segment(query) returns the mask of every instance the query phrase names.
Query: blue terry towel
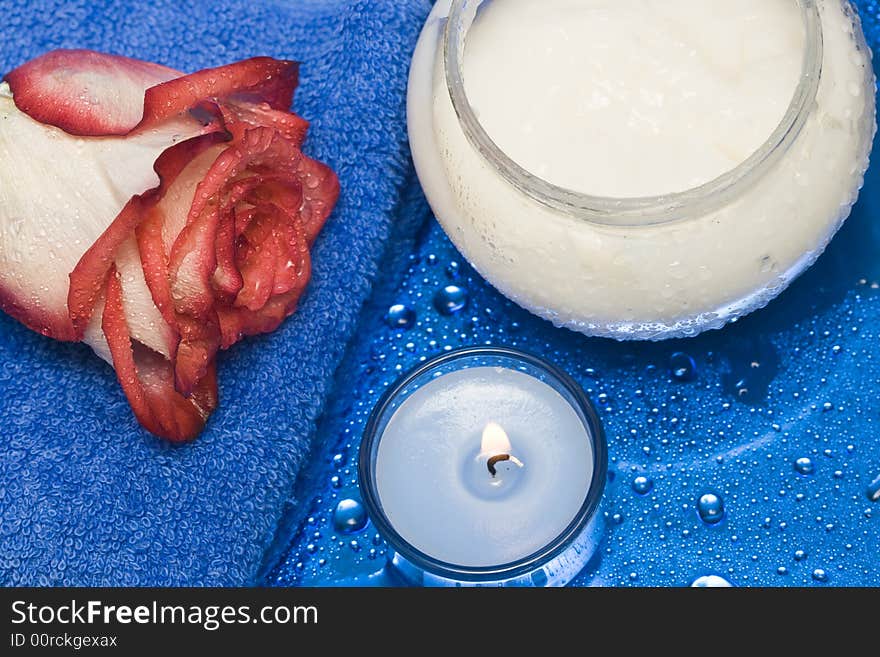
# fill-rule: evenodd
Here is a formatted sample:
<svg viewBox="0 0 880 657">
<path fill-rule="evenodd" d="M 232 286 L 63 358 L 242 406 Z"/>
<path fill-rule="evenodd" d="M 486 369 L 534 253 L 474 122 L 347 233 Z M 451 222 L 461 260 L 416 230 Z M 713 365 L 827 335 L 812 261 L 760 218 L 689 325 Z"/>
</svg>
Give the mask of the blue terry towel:
<svg viewBox="0 0 880 657">
<path fill-rule="evenodd" d="M 155 61 L 188 72 L 261 54 L 303 62 L 294 108 L 313 123 L 305 151 L 336 169 L 343 189 L 340 201 L 314 251 L 314 278 L 297 314 L 272 335 L 243 342 L 219 358 L 221 405 L 196 443 L 174 448 L 150 436 L 138 427 L 111 369 L 84 347 L 42 339 L 0 312 L 0 583 L 9 585 L 251 585 L 308 449 L 312 431 L 383 255 L 413 230 L 424 207 L 399 202 L 409 173 L 404 117 L 406 73 L 418 30 L 431 5 L 427 0 L 186 0 L 157 0 L 137 4 L 121 0 L 0 0 L 4 36 L 0 43 L 0 71 L 5 71 L 54 48 L 89 48 Z"/>
</svg>

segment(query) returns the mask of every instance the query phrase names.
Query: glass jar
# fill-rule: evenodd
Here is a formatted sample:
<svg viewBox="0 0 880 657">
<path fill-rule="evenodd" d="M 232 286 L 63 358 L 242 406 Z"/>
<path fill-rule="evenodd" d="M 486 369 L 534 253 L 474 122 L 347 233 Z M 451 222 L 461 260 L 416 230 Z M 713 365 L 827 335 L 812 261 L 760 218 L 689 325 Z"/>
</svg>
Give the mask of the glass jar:
<svg viewBox="0 0 880 657">
<path fill-rule="evenodd" d="M 588 334 L 623 339 L 661 339 L 693 335 L 724 324 L 765 305 L 817 259 L 850 212 L 863 182 L 875 129 L 875 79 L 860 22 L 850 2 L 839 0 L 793 0 L 792 16 L 803 26 L 799 77 L 781 121 L 758 148 L 715 177 L 691 187 L 649 196 L 592 195 L 561 185 L 529 170 L 495 142 L 472 105 L 465 82 L 468 34 L 479 21 L 494 20 L 486 7 L 511 0 L 438 0 L 425 26 L 412 61 L 408 98 L 408 123 L 413 159 L 426 196 L 444 230 L 467 259 L 494 286 L 518 304 L 558 325 Z M 537 80 L 521 79 L 525 92 L 542 93 Z M 676 163 L 678 144 L 671 143 L 668 155 L 670 167 Z M 628 2 L 605 4 L 608 12 Z"/>
</svg>

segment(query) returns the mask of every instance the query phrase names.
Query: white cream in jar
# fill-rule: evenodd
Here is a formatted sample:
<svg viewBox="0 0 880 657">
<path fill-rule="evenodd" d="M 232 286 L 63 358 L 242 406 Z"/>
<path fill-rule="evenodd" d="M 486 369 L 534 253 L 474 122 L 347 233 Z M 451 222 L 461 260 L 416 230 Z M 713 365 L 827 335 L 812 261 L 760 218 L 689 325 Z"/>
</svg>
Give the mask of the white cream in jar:
<svg viewBox="0 0 880 657">
<path fill-rule="evenodd" d="M 860 25 L 848 1 L 825 0 L 457 0 L 450 30 L 450 49 L 457 43 L 458 68 L 442 41 L 453 2 L 439 0 L 425 26 L 412 63 L 408 104 L 410 141 L 419 177 L 439 221 L 463 254 L 496 287 L 518 303 L 555 323 L 593 335 L 652 339 L 694 334 L 764 305 L 816 259 L 849 212 L 864 177 L 874 130 L 874 77 Z"/>
</svg>

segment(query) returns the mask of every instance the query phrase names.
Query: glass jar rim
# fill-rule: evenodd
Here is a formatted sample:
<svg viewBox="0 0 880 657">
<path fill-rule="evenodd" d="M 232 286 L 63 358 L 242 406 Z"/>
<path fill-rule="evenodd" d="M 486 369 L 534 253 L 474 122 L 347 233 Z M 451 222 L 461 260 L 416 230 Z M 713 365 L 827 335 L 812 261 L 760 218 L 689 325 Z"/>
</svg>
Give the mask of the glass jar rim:
<svg viewBox="0 0 880 657">
<path fill-rule="evenodd" d="M 359 453 L 358 472 L 363 502 L 379 533 L 398 554 L 417 567 L 434 575 L 455 581 L 470 582 L 503 581 L 529 573 L 563 553 L 587 528 L 596 515 L 605 488 L 608 458 L 606 437 L 595 408 L 578 383 L 565 372 L 542 358 L 521 350 L 498 346 L 458 348 L 428 360 L 405 374 L 384 393 L 370 415 L 365 428 Z M 570 395 L 589 433 L 594 465 L 591 480 L 582 505 L 570 523 L 557 537 L 535 552 L 510 563 L 481 567 L 465 566 L 448 563 L 430 556 L 412 545 L 397 532 L 382 508 L 375 476 L 374 453 L 378 448 L 384 428 L 382 421 L 392 409 L 393 402 L 412 382 L 438 368 L 456 361 L 480 356 L 522 362 L 544 372 L 560 384 Z"/>
<path fill-rule="evenodd" d="M 591 195 L 553 184 L 522 167 L 500 148 L 482 126 L 467 97 L 462 69 L 466 34 L 476 15 L 476 9 L 483 0 L 452 0 L 443 39 L 443 58 L 447 87 L 453 107 L 465 135 L 472 146 L 509 184 L 541 204 L 594 224 L 631 227 L 663 224 L 682 219 L 685 215 L 704 214 L 724 205 L 742 189 L 758 179 L 776 163 L 801 132 L 813 108 L 818 94 L 824 54 L 822 21 L 816 0 L 795 0 L 800 8 L 805 30 L 805 44 L 801 74 L 792 99 L 781 121 L 768 138 L 757 150 L 734 168 L 703 184 L 683 191 L 651 196 L 620 198 Z"/>
</svg>

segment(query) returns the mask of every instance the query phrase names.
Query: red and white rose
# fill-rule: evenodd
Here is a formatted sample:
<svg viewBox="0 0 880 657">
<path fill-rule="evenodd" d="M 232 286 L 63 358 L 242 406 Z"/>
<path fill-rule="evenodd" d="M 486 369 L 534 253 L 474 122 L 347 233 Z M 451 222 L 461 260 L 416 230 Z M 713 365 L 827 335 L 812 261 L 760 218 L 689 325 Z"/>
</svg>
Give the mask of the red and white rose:
<svg viewBox="0 0 880 657">
<path fill-rule="evenodd" d="M 50 52 L 9 73 L 0 87 L 0 308 L 34 330 L 58 340 L 84 341 L 111 364 L 140 423 L 154 434 L 177 442 L 195 438 L 218 403 L 214 356 L 245 336 L 272 331 L 294 310 L 310 276 L 310 248 L 337 200 L 340 185 L 333 171 L 300 151 L 309 124 L 289 111 L 298 79 L 297 63 L 257 58 L 188 75 L 154 64 L 96 52 L 67 50 Z"/>
</svg>

